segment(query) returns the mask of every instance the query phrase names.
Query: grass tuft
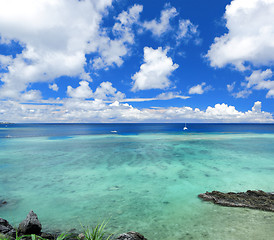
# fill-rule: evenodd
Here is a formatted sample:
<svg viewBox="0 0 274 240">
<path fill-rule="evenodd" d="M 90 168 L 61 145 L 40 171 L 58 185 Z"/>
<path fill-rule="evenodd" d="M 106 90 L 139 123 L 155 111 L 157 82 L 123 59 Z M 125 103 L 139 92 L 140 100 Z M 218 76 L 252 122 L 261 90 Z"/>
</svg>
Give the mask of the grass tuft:
<svg viewBox="0 0 274 240">
<path fill-rule="evenodd" d="M 82 227 L 84 231 L 85 239 L 88 240 L 109 240 L 113 234 L 108 235 L 105 231 L 105 228 L 108 222 L 103 221 L 101 224 L 98 224 L 94 227 L 90 227 L 84 228 L 82 225 Z"/>
</svg>

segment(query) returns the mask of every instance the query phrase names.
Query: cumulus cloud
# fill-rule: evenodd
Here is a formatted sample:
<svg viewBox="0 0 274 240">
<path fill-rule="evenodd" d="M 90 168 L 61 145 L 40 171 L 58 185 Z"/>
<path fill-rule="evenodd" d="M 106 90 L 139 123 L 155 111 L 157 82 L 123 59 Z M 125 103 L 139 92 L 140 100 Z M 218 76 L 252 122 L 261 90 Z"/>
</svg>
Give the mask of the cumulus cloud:
<svg viewBox="0 0 274 240">
<path fill-rule="evenodd" d="M 251 88 L 256 90 L 260 90 L 264 89 L 269 91 L 267 93 L 266 96 L 267 98 L 271 98 L 274 97 L 274 81 L 269 80 L 272 78 L 273 74 L 272 70 L 271 69 L 267 69 L 264 71 L 260 70 L 256 70 L 252 72 L 252 74 L 248 77 L 246 77 L 246 82 L 247 80 L 246 86 L 247 88 Z"/>
<path fill-rule="evenodd" d="M 116 19 L 117 21 L 114 26 L 112 30 L 115 35 L 126 35 L 121 37 L 125 38 L 129 38 L 128 39 L 127 41 L 132 43 L 134 39 L 132 38 L 134 38 L 131 27 L 132 27 L 133 24 L 139 24 L 140 13 L 143 11 L 143 6 L 141 5 L 135 4 L 135 5 L 128 9 L 128 11 L 124 11 L 118 15 L 118 16 Z"/>
<path fill-rule="evenodd" d="M 24 101 L 36 101 L 41 99 L 42 98 L 41 93 L 39 90 L 29 90 L 31 91 L 27 91 L 22 94 L 21 99 Z"/>
<path fill-rule="evenodd" d="M 86 81 L 82 81 L 78 83 L 81 85 L 76 88 L 73 88 L 70 86 L 67 87 L 67 95 L 70 97 L 78 99 L 90 99 L 92 98 L 97 100 L 101 100 L 114 101 L 119 100 L 119 101 L 125 98 L 125 94 L 119 91 L 117 91 L 117 89 L 113 87 L 111 82 L 102 82 L 96 89 L 94 93 L 88 84 L 90 83 Z"/>
<path fill-rule="evenodd" d="M 57 92 L 59 89 L 58 85 L 55 83 L 53 84 L 49 84 L 49 89 L 50 89 Z"/>
<path fill-rule="evenodd" d="M 92 82 L 92 78 L 91 78 L 89 73 L 84 72 L 82 73 L 81 74 L 79 77 L 82 81 L 83 80 L 87 81 Z"/>
<path fill-rule="evenodd" d="M 178 15 L 176 8 L 172 7 L 171 7 L 168 5 L 166 5 L 165 9 L 161 11 L 161 16 L 159 20 L 154 19 L 150 21 L 146 21 L 143 23 L 143 27 L 147 30 L 149 30 L 153 33 L 152 34 L 158 37 L 165 33 L 169 30 L 171 29 L 170 22 L 171 19 Z"/>
<path fill-rule="evenodd" d="M 142 9 L 140 5 L 135 5 L 128 11 L 128 15 L 124 12 L 116 18 L 118 23 L 114 25 L 114 33 L 116 38 L 110 40 L 105 29 L 100 28 L 102 17 L 105 14 L 107 7 L 111 6 L 113 0 L 87 0 L 83 1 L 73 0 L 45 1 L 46 0 L 12 0 L 8 1 L 0 1 L 0 27 L 1 43 L 9 43 L 13 40 L 18 42 L 23 47 L 23 51 L 14 57 L 0 55 L 0 62 L 2 69 L 7 70 L 1 76 L 2 85 L 0 89 L 0 98 L 19 98 L 30 84 L 37 82 L 50 82 L 61 76 L 65 76 L 78 77 L 83 80 L 88 81 L 92 81 L 88 73 L 85 72 L 86 60 L 86 54 L 97 54 L 97 58 L 94 61 L 94 67 L 105 67 L 115 65 L 120 66 L 123 62 L 122 57 L 128 54 L 127 43 L 133 43 L 133 36 L 131 32 L 130 27 L 138 17 Z"/>
<path fill-rule="evenodd" d="M 274 96 L 274 81 L 271 80 L 273 73 L 271 69 L 266 69 L 265 71 L 259 70 L 255 70 L 250 74 L 251 75 L 246 77 L 244 82 L 241 84 L 244 89 L 236 93 L 231 94 L 237 98 L 246 98 L 255 90 L 267 90 L 266 98 L 273 98 Z"/>
<path fill-rule="evenodd" d="M 274 0 L 234 0 L 226 7 L 226 11 L 224 17 L 226 21 L 227 33 L 220 37 L 216 37 L 207 54 L 207 57 L 210 61 L 211 66 L 216 67 L 223 67 L 228 64 L 231 64 L 239 70 L 245 70 L 251 64 L 256 66 L 265 65 L 273 65 L 274 61 L 274 47 L 273 43 L 274 35 Z"/>
<path fill-rule="evenodd" d="M 177 38 L 176 36 L 177 44 L 178 44 L 182 41 L 187 42 L 192 38 L 196 39 L 195 40 L 195 43 L 198 44 L 202 41 L 201 40 L 199 37 L 198 25 L 194 25 L 189 19 L 183 19 L 179 21 L 179 28 L 177 32 Z"/>
<path fill-rule="evenodd" d="M 125 98 L 125 94 L 119 91 L 117 91 L 117 89 L 113 87 L 111 82 L 102 82 L 99 87 L 98 87 L 94 93 L 93 98 L 97 99 L 108 100 L 117 100 L 119 101 Z"/>
<path fill-rule="evenodd" d="M 0 118 L 5 121 L 20 122 L 129 122 L 149 122 L 153 121 L 158 122 L 240 122 L 274 122 L 272 114 L 261 110 L 262 108 L 261 102 L 257 101 L 252 108 L 253 109 L 245 112 L 238 111 L 234 106 L 230 106 L 226 104 L 217 104 L 213 107 L 209 106 L 204 111 L 197 108 L 185 107 L 151 108 L 139 109 L 134 107 L 127 103 L 121 103 L 117 101 L 108 104 L 102 100 L 98 99 L 92 100 L 84 100 L 80 98 L 64 99 L 61 105 L 38 105 L 24 104 L 14 101 L 1 101 Z"/>
<path fill-rule="evenodd" d="M 189 94 L 202 94 L 210 90 L 211 88 L 210 84 L 209 86 L 206 86 L 206 83 L 204 82 L 200 84 L 194 86 L 189 89 Z"/>
<path fill-rule="evenodd" d="M 87 99 L 92 97 L 93 93 L 90 87 L 89 86 L 89 82 L 85 81 L 81 81 L 80 83 L 79 81 L 80 86 L 76 88 L 75 89 L 70 86 L 67 87 L 67 95 L 73 98 Z"/>
<path fill-rule="evenodd" d="M 160 47 L 154 50 L 153 48 L 145 47 L 144 50 L 144 62 L 141 66 L 139 72 L 135 73 L 132 77 L 134 84 L 131 91 L 145 90 L 150 89 L 164 89 L 169 87 L 171 83 L 169 77 L 172 73 L 175 70 L 180 66 L 173 62 L 171 58 L 167 56 L 167 50 L 164 50 Z"/>
<path fill-rule="evenodd" d="M 248 77 L 246 77 L 247 85 L 248 88 L 250 88 L 263 82 L 266 80 L 270 79 L 273 75 L 271 69 L 266 69 L 265 71 L 257 70 L 253 71 L 251 75 Z"/>
<path fill-rule="evenodd" d="M 252 91 L 248 89 L 243 89 L 245 90 L 242 90 L 238 92 L 231 94 L 236 98 L 246 98 L 253 93 L 252 92 Z"/>
<path fill-rule="evenodd" d="M 113 35 L 117 38 L 112 39 L 108 36 L 107 31 L 101 31 L 100 35 L 97 41 L 98 45 L 97 49 L 99 56 L 95 58 L 92 62 L 95 69 L 103 69 L 101 68 L 107 69 L 111 66 L 115 65 L 119 67 L 124 63 L 123 57 L 129 54 L 129 45 L 134 44 L 134 34 L 131 27 L 135 24 L 138 24 L 140 15 L 144 6 L 135 4 L 135 5 L 128 9 L 128 11 L 124 11 L 117 16 L 116 22 L 112 29 Z"/>
<path fill-rule="evenodd" d="M 256 101 L 258 102 L 255 102 L 253 108 L 252 106 L 252 111 L 255 112 L 260 113 L 261 111 L 262 105 L 260 101 Z"/>
<path fill-rule="evenodd" d="M 227 88 L 228 92 L 232 92 L 234 90 L 236 82 L 231 83 L 233 84 L 227 84 Z"/>
</svg>

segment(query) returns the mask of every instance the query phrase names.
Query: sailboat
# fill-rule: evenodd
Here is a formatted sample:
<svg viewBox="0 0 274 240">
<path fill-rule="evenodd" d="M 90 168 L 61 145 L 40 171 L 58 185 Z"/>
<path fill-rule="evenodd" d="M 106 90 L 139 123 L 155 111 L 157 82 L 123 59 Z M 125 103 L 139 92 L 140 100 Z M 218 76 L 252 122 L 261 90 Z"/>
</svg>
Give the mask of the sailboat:
<svg viewBox="0 0 274 240">
<path fill-rule="evenodd" d="M 185 124 L 185 128 L 184 126 L 183 130 L 187 130 L 188 128 L 186 126 L 186 122 Z"/>
</svg>

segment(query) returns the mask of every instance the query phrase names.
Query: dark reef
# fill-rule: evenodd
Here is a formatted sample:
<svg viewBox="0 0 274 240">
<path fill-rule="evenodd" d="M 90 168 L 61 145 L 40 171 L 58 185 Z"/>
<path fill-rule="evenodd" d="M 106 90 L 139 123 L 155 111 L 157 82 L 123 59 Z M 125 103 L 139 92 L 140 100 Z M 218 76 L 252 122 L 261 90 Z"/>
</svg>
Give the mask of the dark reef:
<svg viewBox="0 0 274 240">
<path fill-rule="evenodd" d="M 217 191 L 208 192 L 198 195 L 198 197 L 206 201 L 209 201 L 219 205 L 230 207 L 239 207 L 255 209 L 274 212 L 274 193 L 268 193 L 260 190 L 256 191 L 254 191 L 248 190 L 247 192 L 243 192 L 235 193 L 231 192 L 227 193 L 224 193 Z"/>
</svg>

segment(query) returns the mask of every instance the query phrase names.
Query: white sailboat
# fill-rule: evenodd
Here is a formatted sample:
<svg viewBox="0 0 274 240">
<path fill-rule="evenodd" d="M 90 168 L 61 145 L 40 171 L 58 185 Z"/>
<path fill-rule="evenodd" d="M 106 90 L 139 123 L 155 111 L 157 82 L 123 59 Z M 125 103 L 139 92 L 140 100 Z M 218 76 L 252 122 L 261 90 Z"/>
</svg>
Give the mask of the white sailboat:
<svg viewBox="0 0 274 240">
<path fill-rule="evenodd" d="M 183 130 L 187 130 L 188 128 L 186 126 L 186 122 L 185 124 L 185 128 L 184 126 Z"/>
</svg>

